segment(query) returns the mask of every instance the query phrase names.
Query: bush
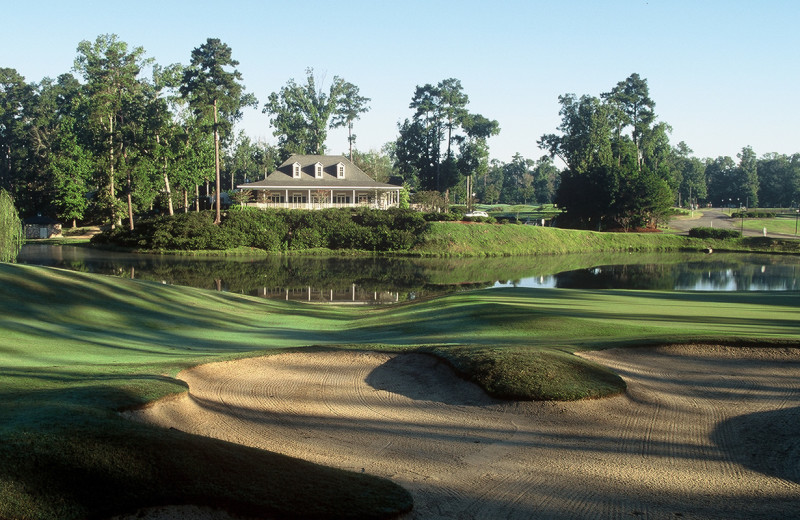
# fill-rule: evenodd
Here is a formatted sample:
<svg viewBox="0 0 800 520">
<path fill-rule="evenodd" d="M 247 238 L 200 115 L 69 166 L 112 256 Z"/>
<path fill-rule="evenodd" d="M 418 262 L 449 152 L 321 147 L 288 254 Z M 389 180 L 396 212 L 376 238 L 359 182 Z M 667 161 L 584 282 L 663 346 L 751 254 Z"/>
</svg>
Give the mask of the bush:
<svg viewBox="0 0 800 520">
<path fill-rule="evenodd" d="M 268 251 L 280 251 L 287 240 L 288 228 L 285 220 L 277 212 L 269 210 L 260 210 L 252 208 L 242 208 L 241 210 L 230 212 L 222 222 L 222 226 L 230 232 L 229 238 L 231 242 L 237 241 L 242 246 L 252 247 Z M 234 239 L 234 233 L 238 233 L 238 239 Z"/>
<path fill-rule="evenodd" d="M 741 238 L 742 235 L 740 231 L 731 229 L 725 229 L 706 227 L 698 227 L 690 229 L 689 233 L 689 237 L 709 239 L 720 239 Z"/>
<path fill-rule="evenodd" d="M 430 225 L 424 216 L 414 210 L 394 208 L 384 211 L 365 208 L 351 209 L 330 209 L 314 211 L 274 211 L 244 208 L 224 213 L 220 225 L 214 225 L 214 213 L 209 211 L 177 214 L 171 217 L 161 216 L 140 220 L 134 231 L 115 229 L 97 236 L 93 241 L 129 248 L 149 250 L 224 250 L 245 246 L 269 251 L 296 250 L 321 248 L 378 251 L 397 251 L 411 249 L 422 237 Z"/>
<path fill-rule="evenodd" d="M 755 219 L 763 218 L 768 219 L 776 217 L 776 213 L 772 212 L 767 212 L 751 211 L 741 212 L 742 211 L 732 213 L 732 218 L 757 218 Z"/>
<path fill-rule="evenodd" d="M 462 221 L 468 222 L 491 223 L 497 222 L 495 218 L 490 216 L 485 217 L 481 216 L 465 216 Z"/>
<path fill-rule="evenodd" d="M 454 221 L 459 221 L 463 219 L 463 214 L 447 212 L 432 212 L 424 214 L 424 219 L 429 222 Z"/>
</svg>

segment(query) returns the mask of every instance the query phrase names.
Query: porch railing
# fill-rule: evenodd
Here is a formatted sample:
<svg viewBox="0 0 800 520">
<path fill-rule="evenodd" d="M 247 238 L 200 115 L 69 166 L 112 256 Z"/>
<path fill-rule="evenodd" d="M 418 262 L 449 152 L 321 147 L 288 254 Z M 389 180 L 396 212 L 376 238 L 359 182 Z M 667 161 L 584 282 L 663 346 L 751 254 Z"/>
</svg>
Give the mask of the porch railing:
<svg viewBox="0 0 800 520">
<path fill-rule="evenodd" d="M 249 207 L 255 207 L 261 209 L 292 209 L 315 210 L 333 208 L 354 208 L 365 207 L 373 209 L 385 209 L 397 206 L 397 204 L 381 202 L 345 203 L 323 202 L 253 202 L 245 204 Z"/>
</svg>

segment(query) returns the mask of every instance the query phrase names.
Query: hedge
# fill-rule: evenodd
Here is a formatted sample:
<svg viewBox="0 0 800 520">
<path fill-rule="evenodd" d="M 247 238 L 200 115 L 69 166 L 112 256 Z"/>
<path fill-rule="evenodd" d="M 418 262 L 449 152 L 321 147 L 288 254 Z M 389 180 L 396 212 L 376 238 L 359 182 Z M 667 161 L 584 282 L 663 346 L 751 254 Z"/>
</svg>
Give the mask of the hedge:
<svg viewBox="0 0 800 520">
<path fill-rule="evenodd" d="M 690 229 L 689 234 L 690 237 L 707 239 L 718 239 L 739 238 L 743 235 L 739 230 L 728 229 L 705 227 L 698 227 Z"/>
<path fill-rule="evenodd" d="M 411 249 L 421 238 L 429 226 L 424 214 L 408 209 L 375 210 L 366 208 L 350 209 L 328 209 L 313 211 L 291 210 L 262 210 L 246 208 L 223 213 L 220 225 L 214 225 L 214 212 L 208 211 L 177 214 L 173 216 L 159 216 L 139 220 L 133 231 L 121 228 L 107 231 L 93 238 L 93 242 L 143 250 L 220 250 L 249 247 L 273 252 L 321 248 L 381 251 L 402 251 Z"/>
<path fill-rule="evenodd" d="M 776 213 L 772 212 L 767 212 L 751 211 L 741 212 L 733 212 L 731 216 L 733 218 L 750 218 L 761 219 L 763 218 L 768 219 L 776 217 Z"/>
</svg>

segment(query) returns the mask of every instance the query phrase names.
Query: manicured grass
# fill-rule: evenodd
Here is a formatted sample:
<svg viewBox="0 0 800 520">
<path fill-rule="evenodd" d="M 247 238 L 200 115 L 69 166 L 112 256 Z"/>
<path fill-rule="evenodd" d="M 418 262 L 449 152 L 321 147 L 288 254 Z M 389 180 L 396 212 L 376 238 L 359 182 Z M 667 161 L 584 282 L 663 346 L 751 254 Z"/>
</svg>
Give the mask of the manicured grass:
<svg viewBox="0 0 800 520">
<path fill-rule="evenodd" d="M 763 241 L 758 238 L 747 238 L 735 240 L 719 240 L 697 239 L 679 235 L 663 233 L 620 233 L 596 232 L 534 226 L 505 224 L 507 225 L 452 222 L 434 222 L 422 242 L 413 248 L 412 252 L 421 255 L 444 256 L 508 256 L 627 251 L 632 252 L 677 251 L 685 250 L 700 251 L 710 246 L 717 251 L 783 252 L 800 253 L 800 240 L 773 240 Z"/>
<path fill-rule="evenodd" d="M 461 293 L 430 301 L 375 308 L 321 307 L 28 266 L 0 264 L 0 518 L 98 518 L 140 506 L 186 503 L 222 506 L 243 514 L 329 518 L 386 518 L 411 507 L 410 494 L 393 483 L 366 475 L 340 471 L 257 450 L 126 421 L 116 411 L 187 390 L 174 376 L 182 368 L 213 360 L 272 353 L 306 345 L 371 349 L 418 350 L 439 356 L 494 395 L 524 399 L 570 399 L 608 395 L 624 389 L 624 383 L 608 371 L 571 354 L 577 350 L 689 341 L 800 345 L 799 295 L 795 293 L 663 293 L 652 291 L 604 291 L 501 289 Z"/>
<path fill-rule="evenodd" d="M 467 224 L 456 222 L 439 222 L 433 223 L 423 242 L 414 248 L 414 252 L 421 254 L 464 256 L 538 255 L 549 254 L 624 251 L 650 251 L 679 250 L 685 248 L 700 248 L 691 240 L 682 236 L 660 234 L 604 233 L 525 225 Z"/>
<path fill-rule="evenodd" d="M 796 215 L 780 215 L 770 219 L 751 219 L 745 218 L 743 222 L 743 226 L 745 230 L 749 230 L 761 232 L 765 227 L 769 233 L 778 233 L 788 235 L 794 235 L 798 229 L 798 225 Z M 741 219 L 735 221 L 735 227 L 740 228 L 742 223 Z"/>
</svg>

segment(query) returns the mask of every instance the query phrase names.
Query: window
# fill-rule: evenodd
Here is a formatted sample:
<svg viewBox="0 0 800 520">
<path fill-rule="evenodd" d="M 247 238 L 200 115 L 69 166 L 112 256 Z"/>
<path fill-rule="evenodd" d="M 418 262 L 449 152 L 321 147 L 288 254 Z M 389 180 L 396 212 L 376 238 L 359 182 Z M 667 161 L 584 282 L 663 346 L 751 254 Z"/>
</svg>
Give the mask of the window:
<svg viewBox="0 0 800 520">
<path fill-rule="evenodd" d="M 337 178 L 340 179 L 344 179 L 345 177 L 345 165 L 341 162 L 337 164 Z"/>
<path fill-rule="evenodd" d="M 335 203 L 338 204 L 348 204 L 349 202 L 349 197 L 343 194 L 336 194 L 335 197 Z"/>
<path fill-rule="evenodd" d="M 314 167 L 315 171 L 315 178 L 320 180 L 323 176 L 323 166 L 320 162 L 316 163 Z"/>
<path fill-rule="evenodd" d="M 293 178 L 297 178 L 296 179 L 301 177 L 301 167 L 300 163 L 296 162 L 292 164 L 292 172 Z"/>
</svg>

